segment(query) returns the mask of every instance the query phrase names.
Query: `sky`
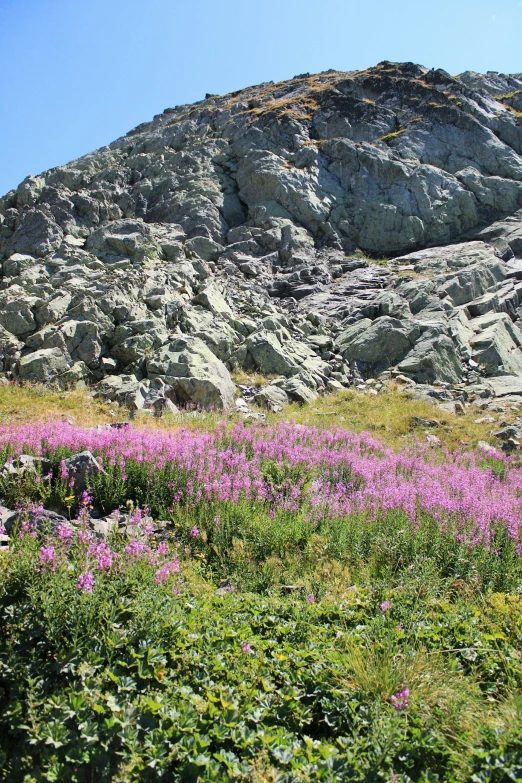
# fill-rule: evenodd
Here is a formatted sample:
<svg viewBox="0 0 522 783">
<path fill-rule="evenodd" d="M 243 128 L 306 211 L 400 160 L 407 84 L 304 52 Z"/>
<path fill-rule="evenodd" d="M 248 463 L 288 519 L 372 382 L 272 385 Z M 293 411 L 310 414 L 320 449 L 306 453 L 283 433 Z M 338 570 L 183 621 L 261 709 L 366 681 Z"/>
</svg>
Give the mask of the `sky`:
<svg viewBox="0 0 522 783">
<path fill-rule="evenodd" d="M 0 0 L 0 195 L 15 187 L 25 178 L 74 159 L 112 141 L 169 107 L 200 100 L 208 93 L 222 94 L 265 81 L 280 81 L 304 72 L 364 69 L 383 60 L 411 61 L 457 74 L 465 70 L 522 72 L 522 0 L 365 0 L 120 0 Z"/>
</svg>

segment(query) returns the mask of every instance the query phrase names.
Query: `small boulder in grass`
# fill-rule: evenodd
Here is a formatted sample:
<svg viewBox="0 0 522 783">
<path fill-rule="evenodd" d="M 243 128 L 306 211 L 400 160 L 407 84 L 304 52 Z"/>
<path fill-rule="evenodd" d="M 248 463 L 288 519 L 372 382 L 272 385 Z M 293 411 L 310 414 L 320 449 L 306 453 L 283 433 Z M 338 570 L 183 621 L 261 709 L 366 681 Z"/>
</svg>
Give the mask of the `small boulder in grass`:
<svg viewBox="0 0 522 783">
<path fill-rule="evenodd" d="M 27 454 L 20 454 L 16 460 L 8 460 L 1 469 L 2 477 L 23 475 L 25 473 L 48 473 L 52 463 L 47 459 Z"/>
<path fill-rule="evenodd" d="M 500 430 L 494 433 L 494 437 L 507 442 L 511 439 L 518 439 L 522 438 L 522 432 L 520 428 L 515 425 L 507 425 Z"/>
<path fill-rule="evenodd" d="M 0 530 L 5 530 L 6 534 L 11 531 L 18 516 L 18 512 L 9 509 L 3 506 L 0 506 Z"/>
<path fill-rule="evenodd" d="M 7 534 L 10 534 L 18 523 L 21 524 L 28 521 L 32 529 L 41 532 L 49 530 L 53 533 L 63 524 L 68 525 L 70 520 L 56 512 L 40 508 L 24 511 L 8 511 L 7 516 L 2 515 L 2 523 Z"/>
<path fill-rule="evenodd" d="M 427 427 L 434 427 L 438 425 L 438 421 L 431 419 L 427 419 L 420 417 L 416 416 L 412 416 L 411 420 L 412 426 Z"/>
<path fill-rule="evenodd" d="M 282 595 L 303 594 L 304 596 L 305 590 L 304 586 L 294 585 L 281 585 L 280 590 Z"/>
<path fill-rule="evenodd" d="M 74 479 L 74 488 L 77 493 L 81 493 L 87 489 L 87 476 L 93 472 L 104 472 L 101 465 L 90 451 L 84 451 L 70 457 L 64 461 L 70 479 Z"/>
</svg>

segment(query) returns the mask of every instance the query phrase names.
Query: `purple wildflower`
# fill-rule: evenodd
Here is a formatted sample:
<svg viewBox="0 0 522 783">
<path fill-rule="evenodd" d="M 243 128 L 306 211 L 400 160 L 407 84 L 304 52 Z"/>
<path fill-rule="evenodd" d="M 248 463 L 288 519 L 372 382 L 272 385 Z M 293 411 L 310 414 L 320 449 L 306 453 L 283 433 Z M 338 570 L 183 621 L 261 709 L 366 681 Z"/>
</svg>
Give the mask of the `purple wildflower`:
<svg viewBox="0 0 522 783">
<path fill-rule="evenodd" d="M 78 537 L 81 542 L 87 542 L 91 540 L 92 538 L 92 534 L 90 530 L 86 529 L 82 529 L 78 530 Z"/>
<path fill-rule="evenodd" d="M 51 545 L 47 546 L 43 546 L 40 548 L 39 563 L 42 568 L 51 570 L 55 571 L 56 561 L 56 554 L 54 546 Z"/>
<path fill-rule="evenodd" d="M 129 556 L 137 559 L 141 557 L 145 554 L 150 554 L 150 549 L 143 541 L 133 540 L 125 547 L 125 551 Z"/>
<path fill-rule="evenodd" d="M 96 558 L 98 570 L 110 570 L 113 564 L 114 554 L 106 543 L 102 543 L 96 544 L 94 543 L 89 546 L 88 553 L 92 557 Z"/>
<path fill-rule="evenodd" d="M 82 591 L 91 593 L 93 592 L 94 578 L 92 572 L 88 572 L 79 576 L 77 584 L 77 588 Z"/>
<path fill-rule="evenodd" d="M 157 584 L 162 584 L 166 582 L 169 578 L 172 573 L 178 573 L 180 570 L 180 564 L 178 560 L 166 563 L 157 570 L 155 575 L 154 580 Z"/>
<path fill-rule="evenodd" d="M 396 711 L 400 711 L 409 708 L 409 700 L 410 690 L 407 688 L 405 688 L 390 697 L 390 701 Z"/>
<path fill-rule="evenodd" d="M 57 534 L 60 540 L 64 543 L 70 543 L 72 539 L 73 535 L 73 531 L 70 525 L 65 522 L 63 522 L 58 525 L 57 530 Z"/>
</svg>

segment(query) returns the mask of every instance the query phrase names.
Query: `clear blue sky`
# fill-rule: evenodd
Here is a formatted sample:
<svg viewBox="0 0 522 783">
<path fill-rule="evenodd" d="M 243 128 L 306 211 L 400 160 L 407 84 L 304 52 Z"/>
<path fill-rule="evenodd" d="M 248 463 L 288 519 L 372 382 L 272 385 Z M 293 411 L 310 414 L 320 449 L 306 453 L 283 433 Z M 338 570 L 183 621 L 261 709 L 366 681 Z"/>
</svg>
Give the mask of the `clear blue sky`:
<svg viewBox="0 0 522 783">
<path fill-rule="evenodd" d="M 303 72 L 361 69 L 383 60 L 412 61 L 457 73 L 464 70 L 522 72 L 522 0 L 365 0 L 133 0 L 0 0 L 0 195 L 17 186 L 24 177 L 64 163 L 108 143 L 170 106 L 200 100 L 207 92 L 221 94 L 264 81 L 286 79 Z"/>
</svg>

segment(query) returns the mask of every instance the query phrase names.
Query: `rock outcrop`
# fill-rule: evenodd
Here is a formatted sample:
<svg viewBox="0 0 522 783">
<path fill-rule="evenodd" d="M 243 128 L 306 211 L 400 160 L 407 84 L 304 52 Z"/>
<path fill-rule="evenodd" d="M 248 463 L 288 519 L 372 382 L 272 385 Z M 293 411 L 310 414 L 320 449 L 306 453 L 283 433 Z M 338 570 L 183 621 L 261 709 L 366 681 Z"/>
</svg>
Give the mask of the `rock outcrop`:
<svg viewBox="0 0 522 783">
<path fill-rule="evenodd" d="M 305 400 L 324 390 L 340 388 L 391 370 L 423 385 L 446 384 L 492 394 L 510 394 L 522 384 L 522 154 L 522 75 L 464 73 L 458 76 L 412 64 L 382 63 L 363 72 L 306 74 L 279 84 L 269 83 L 167 110 L 108 146 L 24 182 L 0 200 L 0 369 L 16 378 L 66 386 L 83 383 L 96 385 L 97 393 L 135 409 L 168 410 L 176 404 L 228 408 L 236 392 L 230 372 L 239 369 L 274 377 L 257 401 L 277 407 L 287 400 Z"/>
</svg>

